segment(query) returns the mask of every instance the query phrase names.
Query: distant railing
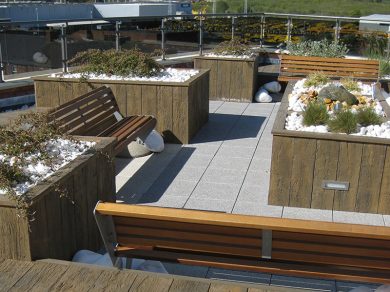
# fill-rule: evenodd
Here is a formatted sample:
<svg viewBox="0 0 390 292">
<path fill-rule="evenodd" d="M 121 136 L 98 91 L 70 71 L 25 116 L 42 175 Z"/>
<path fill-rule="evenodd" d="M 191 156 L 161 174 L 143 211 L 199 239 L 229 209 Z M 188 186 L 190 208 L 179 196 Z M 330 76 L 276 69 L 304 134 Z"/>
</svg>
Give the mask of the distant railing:
<svg viewBox="0 0 390 292">
<path fill-rule="evenodd" d="M 5 65 L 7 72 L 13 71 L 12 66 L 17 66 L 24 62 L 27 66 L 36 66 L 37 60 L 29 60 L 31 54 L 28 50 L 43 50 L 50 55 L 50 63 L 44 63 L 45 59 L 40 60 L 43 69 L 62 67 L 64 72 L 67 72 L 69 56 L 85 48 L 100 48 L 105 49 L 111 47 L 119 51 L 124 43 L 128 47 L 137 46 L 143 49 L 147 45 L 161 49 L 161 59 L 166 59 L 167 49 L 177 52 L 189 50 L 193 51 L 196 46 L 200 56 L 204 53 L 205 44 L 212 45 L 218 41 L 239 36 L 246 38 L 250 43 L 257 43 L 260 47 L 277 44 L 281 42 L 295 41 L 307 37 L 321 38 L 326 37 L 335 41 L 347 40 L 352 48 L 359 47 L 353 43 L 363 42 L 362 37 L 370 34 L 382 41 L 381 47 L 385 41 L 385 50 L 388 57 L 390 50 L 390 22 L 379 19 L 363 20 L 366 25 L 377 26 L 378 30 L 369 31 L 361 30 L 359 26 L 362 19 L 354 17 L 330 16 L 274 13 L 262 13 L 240 14 L 226 14 L 172 15 L 162 16 L 80 19 L 39 20 L 32 22 L 11 22 L 7 19 L 0 19 L 0 62 Z M 42 44 L 31 42 L 23 46 L 23 37 L 27 38 L 27 34 L 30 39 L 39 38 Z M 61 56 L 60 63 L 52 61 L 57 54 Z M 170 48 L 166 47 L 169 42 L 173 43 Z M 85 33 L 85 37 L 81 36 L 81 32 Z M 0 66 L 3 73 L 4 66 Z M 80 42 L 84 44 L 77 47 Z M 180 35 L 175 37 L 175 33 Z M 104 42 L 104 46 L 99 45 Z"/>
</svg>

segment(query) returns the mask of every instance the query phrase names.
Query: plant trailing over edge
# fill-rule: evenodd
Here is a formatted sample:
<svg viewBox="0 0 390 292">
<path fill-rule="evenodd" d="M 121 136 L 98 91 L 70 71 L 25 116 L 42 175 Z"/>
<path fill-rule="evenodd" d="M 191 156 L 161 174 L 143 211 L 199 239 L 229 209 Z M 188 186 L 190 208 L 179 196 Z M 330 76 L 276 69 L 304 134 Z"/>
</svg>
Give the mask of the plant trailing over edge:
<svg viewBox="0 0 390 292">
<path fill-rule="evenodd" d="M 307 77 L 304 83 L 304 86 L 307 87 L 323 85 L 327 84 L 329 81 L 329 79 L 323 72 L 319 71 L 318 72 L 310 73 Z"/>
<path fill-rule="evenodd" d="M 340 83 L 342 84 L 344 88 L 351 92 L 360 92 L 361 90 L 358 84 L 358 82 L 353 79 L 349 77 L 345 77 L 347 78 L 342 78 L 340 79 Z"/>
<path fill-rule="evenodd" d="M 229 41 L 226 41 L 221 43 L 215 48 L 214 48 L 213 52 L 218 55 L 224 55 L 245 56 L 252 56 L 253 54 L 249 46 L 241 42 L 242 41 L 238 38 L 234 38 Z"/>
<path fill-rule="evenodd" d="M 357 119 L 357 123 L 363 126 L 376 125 L 378 125 L 382 123 L 383 122 L 383 118 L 379 115 L 377 114 L 373 108 L 369 107 L 364 107 L 366 108 L 359 109 L 356 114 Z"/>
<path fill-rule="evenodd" d="M 336 112 L 336 113 L 334 117 L 328 121 L 328 126 L 332 133 L 333 132 L 350 134 L 356 132 L 357 126 L 357 118 L 355 114 L 350 110 L 342 110 L 344 111 Z"/>
<path fill-rule="evenodd" d="M 297 43 L 293 43 L 291 42 L 287 44 L 287 49 L 291 55 L 310 56 L 322 57 L 335 58 L 344 58 L 348 51 L 346 45 L 339 42 L 330 42 L 325 39 L 320 41 L 310 41 L 310 40 Z"/>
<path fill-rule="evenodd" d="M 303 124 L 306 126 L 319 125 L 323 125 L 327 123 L 329 119 L 329 113 L 328 113 L 326 105 L 318 102 L 312 102 L 307 105 L 307 106 L 303 113 Z"/>
<path fill-rule="evenodd" d="M 39 162 L 53 169 L 53 158 L 49 155 L 46 147 L 46 143 L 51 140 L 62 138 L 70 139 L 63 131 L 58 123 L 52 122 L 47 114 L 39 113 L 29 113 L 21 116 L 7 126 L 0 127 L 0 190 L 10 199 L 16 202 L 16 206 L 19 216 L 31 218 L 31 214 L 28 214 L 29 201 L 29 197 L 25 195 L 18 195 L 14 188 L 19 183 L 31 181 L 30 177 L 26 175 L 23 169 L 33 162 Z"/>
<path fill-rule="evenodd" d="M 117 75 L 123 77 L 130 76 L 149 77 L 157 75 L 163 67 L 158 63 L 148 54 L 142 52 L 137 49 L 117 51 L 113 49 L 104 51 L 95 49 L 88 50 L 78 53 L 70 62 L 71 65 L 78 66 L 82 66 L 75 71 L 88 74 L 89 73 L 113 75 Z"/>
</svg>

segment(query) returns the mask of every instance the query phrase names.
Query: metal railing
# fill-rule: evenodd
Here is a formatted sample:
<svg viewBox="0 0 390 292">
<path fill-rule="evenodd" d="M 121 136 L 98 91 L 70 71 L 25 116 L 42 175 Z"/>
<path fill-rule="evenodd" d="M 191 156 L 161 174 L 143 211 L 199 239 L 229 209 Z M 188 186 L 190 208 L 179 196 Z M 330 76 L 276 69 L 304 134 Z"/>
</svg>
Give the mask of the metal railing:
<svg viewBox="0 0 390 292">
<path fill-rule="evenodd" d="M 144 17 L 130 17 L 112 18 L 88 19 L 58 20 L 41 20 L 33 22 L 11 22 L 8 20 L 0 20 L 0 26 L 6 27 L 9 26 L 30 26 L 41 27 L 48 24 L 58 24 L 58 29 L 60 29 L 61 51 L 61 60 L 63 71 L 67 73 L 68 67 L 68 45 L 67 30 L 72 22 L 86 22 L 90 21 L 103 20 L 115 26 L 115 49 L 119 51 L 121 48 L 120 39 L 121 41 L 121 26 L 125 23 L 133 23 L 149 21 L 156 21 L 160 23 L 158 29 L 161 34 L 161 43 L 162 59 L 166 60 L 166 50 L 167 34 L 171 31 L 167 28 L 167 24 L 171 21 L 180 21 L 184 22 L 190 20 L 197 24 L 196 31 L 198 31 L 198 40 L 197 38 L 199 56 L 203 54 L 204 48 L 205 20 L 222 19 L 230 22 L 230 37 L 233 38 L 237 35 L 237 22 L 239 19 L 250 18 L 255 19 L 258 24 L 259 43 L 260 47 L 264 46 L 267 25 L 268 21 L 278 19 L 285 29 L 285 41 L 292 41 L 294 22 L 305 21 L 324 21 L 334 23 L 333 30 L 333 38 L 336 42 L 340 40 L 342 24 L 350 22 L 358 23 L 361 18 L 351 17 L 310 15 L 275 13 L 252 13 L 248 14 L 236 13 L 232 14 L 215 14 L 183 15 L 152 16 Z M 364 20 L 371 23 L 377 23 L 390 27 L 390 21 L 386 21 L 379 19 Z M 390 29 L 387 34 L 387 54 L 389 54 L 390 48 Z M 1 63 L 4 63 L 1 52 Z M 1 64 L 0 68 L 3 73 Z"/>
</svg>

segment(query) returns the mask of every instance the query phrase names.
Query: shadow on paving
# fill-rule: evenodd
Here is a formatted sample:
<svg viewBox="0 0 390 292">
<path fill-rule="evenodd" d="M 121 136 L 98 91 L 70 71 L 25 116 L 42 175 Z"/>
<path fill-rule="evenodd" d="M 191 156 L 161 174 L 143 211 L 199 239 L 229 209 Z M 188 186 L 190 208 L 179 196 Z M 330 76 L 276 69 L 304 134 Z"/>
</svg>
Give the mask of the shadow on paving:
<svg viewBox="0 0 390 292">
<path fill-rule="evenodd" d="M 162 173 L 152 185 L 145 194 L 140 197 L 136 203 L 138 204 L 153 203 L 158 201 L 169 187 L 194 152 L 196 148 L 188 147 L 183 147 L 168 165 Z M 130 181 L 134 179 L 133 178 L 142 182 L 142 177 L 147 175 L 155 166 L 151 160 L 149 159 L 141 168 L 136 174 Z"/>
<path fill-rule="evenodd" d="M 248 138 L 256 138 L 260 132 L 262 126 L 266 119 L 266 116 L 252 116 L 228 114 L 210 113 L 208 122 L 198 133 L 191 141 L 192 144 L 201 143 L 214 142 L 218 142 L 230 140 L 236 140 Z"/>
</svg>

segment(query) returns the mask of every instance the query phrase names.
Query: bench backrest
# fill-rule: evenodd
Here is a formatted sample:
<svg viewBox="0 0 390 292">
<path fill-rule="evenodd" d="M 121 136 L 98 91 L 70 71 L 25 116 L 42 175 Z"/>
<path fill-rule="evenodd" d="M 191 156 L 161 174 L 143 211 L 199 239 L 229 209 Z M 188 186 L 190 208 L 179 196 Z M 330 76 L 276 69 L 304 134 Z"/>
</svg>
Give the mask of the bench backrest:
<svg viewBox="0 0 390 292">
<path fill-rule="evenodd" d="M 281 55 L 280 60 L 280 70 L 279 81 L 287 81 L 305 78 L 308 74 L 320 71 L 333 78 L 352 77 L 352 78 L 364 81 L 377 81 L 379 74 L 379 61 L 375 60 L 348 59 L 344 58 L 334 58 L 312 57 L 301 56 Z"/>
<path fill-rule="evenodd" d="M 329 277 L 350 280 L 380 281 L 390 278 L 390 228 L 275 218 L 249 216 L 189 210 L 107 203 L 99 203 L 95 210 L 96 218 L 106 246 L 118 246 L 110 251 L 114 261 L 117 256 L 148 258 L 211 266 L 296 275 Z"/>
<path fill-rule="evenodd" d="M 80 135 L 99 136 L 100 133 L 104 131 L 111 125 L 117 122 L 114 113 L 119 111 L 119 109 L 114 96 L 110 88 L 103 86 L 76 98 L 54 109 L 53 113 L 51 115 L 53 119 L 60 123 L 62 127 L 66 129 L 67 133 L 73 135 Z"/>
</svg>

